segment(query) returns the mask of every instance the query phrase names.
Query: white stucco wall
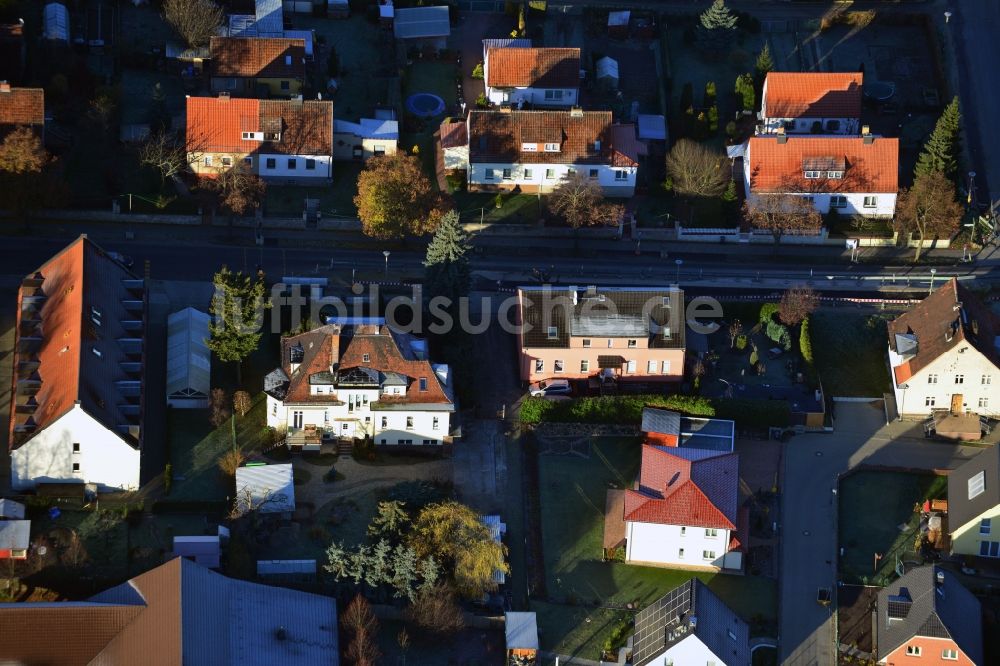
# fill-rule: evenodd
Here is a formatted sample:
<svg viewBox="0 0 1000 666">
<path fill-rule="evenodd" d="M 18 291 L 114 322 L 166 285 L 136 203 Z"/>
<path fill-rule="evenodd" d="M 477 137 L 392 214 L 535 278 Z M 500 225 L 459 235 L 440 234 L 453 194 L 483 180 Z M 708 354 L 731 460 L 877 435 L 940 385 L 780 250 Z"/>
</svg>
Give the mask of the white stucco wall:
<svg viewBox="0 0 1000 666">
<path fill-rule="evenodd" d="M 96 483 L 100 490 L 138 489 L 140 476 L 140 451 L 132 447 L 117 434 L 106 428 L 78 405 L 11 453 L 11 477 L 13 487 L 18 490 L 32 489 L 38 481 Z M 80 452 L 73 453 L 73 443 L 79 443 Z M 79 463 L 79 472 L 73 472 L 73 463 Z"/>
<path fill-rule="evenodd" d="M 856 135 L 860 133 L 860 121 L 856 118 L 833 117 L 827 118 L 773 118 L 763 115 L 761 123 L 761 129 L 763 134 L 775 134 L 779 128 L 785 128 L 786 134 L 813 134 L 813 127 L 816 122 L 821 122 L 822 134 L 829 135 Z M 839 126 L 835 130 L 830 121 L 834 121 Z M 766 108 L 762 113 L 766 114 Z"/>
<path fill-rule="evenodd" d="M 377 391 L 350 391 L 351 395 L 367 394 L 368 400 L 350 409 L 348 405 L 286 404 L 268 396 L 267 411 L 268 425 L 274 427 L 285 425 L 293 428 L 295 412 L 302 412 L 302 425 L 314 425 L 319 429 L 328 431 L 337 436 L 348 438 L 371 435 L 377 444 L 395 445 L 409 439 L 414 446 L 424 444 L 424 440 L 434 440 L 428 444 L 441 444 L 450 431 L 450 412 L 413 409 L 372 410 L 371 406 L 377 397 Z M 349 395 L 346 391 L 337 396 L 347 404 Z M 407 418 L 412 418 L 412 426 L 407 429 Z M 386 418 L 386 426 L 382 426 L 382 418 Z"/>
<path fill-rule="evenodd" d="M 578 97 L 578 90 L 571 88 L 533 88 L 529 87 L 507 88 L 501 88 L 487 87 L 487 97 L 491 103 L 498 105 L 508 103 L 515 106 L 521 102 L 537 106 L 554 107 L 566 107 L 576 105 Z M 550 89 L 555 97 L 561 92 L 561 98 L 546 99 L 546 94 Z"/>
<path fill-rule="evenodd" d="M 446 148 L 442 149 L 444 166 L 445 170 L 460 170 L 468 168 L 469 154 L 468 146 L 459 146 L 461 147 Z"/>
<path fill-rule="evenodd" d="M 717 529 L 717 536 L 709 537 L 705 535 L 705 528 L 648 523 L 628 522 L 626 526 L 626 561 L 644 562 L 695 567 L 713 567 L 722 568 L 730 539 L 730 530 Z M 715 556 L 712 560 L 703 559 L 703 551 L 713 551 Z M 683 557 L 680 553 L 680 548 L 684 550 Z"/>
<path fill-rule="evenodd" d="M 354 147 L 361 147 L 361 160 L 368 160 L 378 152 L 387 155 L 394 155 L 397 151 L 397 139 L 381 139 L 365 138 L 347 133 L 333 133 L 333 159 L 338 160 L 344 160 L 349 161 L 354 159 Z"/>
<path fill-rule="evenodd" d="M 616 196 L 630 196 L 634 192 L 637 167 L 613 167 L 605 165 L 529 164 L 475 163 L 468 166 L 468 182 L 473 185 L 512 187 L 518 185 L 541 189 L 543 193 L 550 192 L 569 176 L 572 170 L 591 178 L 591 171 L 597 171 L 596 180 L 608 194 Z M 507 180 L 503 176 L 503 169 L 511 169 L 511 177 Z M 625 179 L 616 179 L 616 171 L 625 173 Z M 548 170 L 552 171 L 551 177 L 547 177 Z M 628 194 L 622 190 L 632 190 Z M 492 172 L 492 179 L 487 177 Z"/>
<path fill-rule="evenodd" d="M 255 163 L 258 174 L 264 178 L 306 178 L 327 179 L 331 177 L 332 171 L 332 158 L 328 155 L 287 155 L 262 153 L 256 156 Z M 306 170 L 306 159 L 312 159 L 316 160 L 315 169 Z M 289 159 L 294 159 L 297 165 L 293 170 L 288 167 Z M 275 159 L 275 168 L 268 168 L 268 159 Z"/>
<path fill-rule="evenodd" d="M 929 415 L 933 410 L 950 409 L 953 395 L 962 394 L 963 409 L 983 415 L 994 416 L 1000 414 L 1000 370 L 969 343 L 964 343 L 949 352 L 941 356 L 903 383 L 907 388 L 902 390 L 892 372 L 892 377 L 898 412 L 903 415 Z M 889 349 L 890 366 L 894 368 L 899 365 L 902 359 Z M 956 383 L 956 375 L 963 375 L 962 384 Z M 926 404 L 929 397 L 934 399 L 934 405 Z M 985 406 L 980 406 L 980 399 L 986 399 Z M 932 376 L 936 376 L 936 381 L 931 382 Z M 989 382 L 984 383 L 984 374 Z"/>
<path fill-rule="evenodd" d="M 731 664 L 717 657 L 696 635 L 692 634 L 686 638 L 660 654 L 648 662 L 652 666 L 745 666 L 747 665 Z"/>
</svg>

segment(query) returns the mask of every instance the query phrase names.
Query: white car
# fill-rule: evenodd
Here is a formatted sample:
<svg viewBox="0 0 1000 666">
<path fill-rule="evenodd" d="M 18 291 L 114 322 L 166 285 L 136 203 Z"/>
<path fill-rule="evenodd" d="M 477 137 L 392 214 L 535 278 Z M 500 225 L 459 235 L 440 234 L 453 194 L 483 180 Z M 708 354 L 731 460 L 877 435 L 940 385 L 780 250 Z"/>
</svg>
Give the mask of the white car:
<svg viewBox="0 0 1000 666">
<path fill-rule="evenodd" d="M 530 396 L 535 397 L 562 396 L 568 396 L 571 392 L 571 388 L 568 380 L 562 379 L 555 379 L 551 380 L 545 380 L 530 384 L 529 389 Z"/>
</svg>

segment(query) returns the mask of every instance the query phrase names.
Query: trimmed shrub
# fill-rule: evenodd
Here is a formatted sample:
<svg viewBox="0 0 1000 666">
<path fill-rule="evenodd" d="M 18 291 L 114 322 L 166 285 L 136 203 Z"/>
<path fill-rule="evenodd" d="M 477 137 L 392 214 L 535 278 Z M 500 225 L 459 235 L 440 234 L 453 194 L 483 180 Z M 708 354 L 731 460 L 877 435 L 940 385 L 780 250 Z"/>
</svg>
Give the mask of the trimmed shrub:
<svg viewBox="0 0 1000 666">
<path fill-rule="evenodd" d="M 763 303 L 760 308 L 759 315 L 759 321 L 764 324 L 768 323 L 774 319 L 774 315 L 780 310 L 780 303 L 768 303 Z"/>
<path fill-rule="evenodd" d="M 791 347 L 790 335 L 787 327 L 772 319 L 766 322 L 765 331 L 766 336 L 772 341 L 781 345 L 787 352 Z"/>
<path fill-rule="evenodd" d="M 748 344 L 748 340 L 747 335 L 743 334 L 736 337 L 735 345 L 736 349 L 740 351 L 744 351 Z"/>
</svg>

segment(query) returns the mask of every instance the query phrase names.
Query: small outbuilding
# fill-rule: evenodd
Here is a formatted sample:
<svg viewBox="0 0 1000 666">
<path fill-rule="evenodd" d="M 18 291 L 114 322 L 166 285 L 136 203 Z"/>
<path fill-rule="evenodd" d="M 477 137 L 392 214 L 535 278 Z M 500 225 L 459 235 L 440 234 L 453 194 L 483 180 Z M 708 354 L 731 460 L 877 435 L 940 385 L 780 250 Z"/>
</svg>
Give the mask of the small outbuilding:
<svg viewBox="0 0 1000 666">
<path fill-rule="evenodd" d="M 9 520 L 13 520 L 24 519 L 25 515 L 25 505 L 19 502 L 10 499 L 0 498 L 0 519 Z"/>
<path fill-rule="evenodd" d="M 597 61 L 595 65 L 595 79 L 598 85 L 606 90 L 617 90 L 619 83 L 619 66 L 617 61 L 607 56 L 605 56 Z"/>
<path fill-rule="evenodd" d="M 449 6 L 433 6 L 431 7 L 417 7 L 395 10 L 395 16 L 393 20 L 394 34 L 396 38 L 418 47 L 431 47 L 438 50 L 445 49 L 450 31 Z"/>
<path fill-rule="evenodd" d="M 218 569 L 220 565 L 221 545 L 221 539 L 219 535 L 213 536 L 175 536 L 173 542 L 173 554 L 180 557 L 184 557 L 193 561 L 202 566 L 212 569 Z"/>
<path fill-rule="evenodd" d="M 237 506 L 244 512 L 253 510 L 263 514 L 282 514 L 289 519 L 295 510 L 295 499 L 292 463 L 271 465 L 263 464 L 252 464 L 236 469 Z"/>
<path fill-rule="evenodd" d="M 667 137 L 666 121 L 664 115 L 642 114 L 637 115 L 638 138 L 643 141 L 666 141 Z"/>
<path fill-rule="evenodd" d="M 167 401 L 170 406 L 183 409 L 208 407 L 208 399 L 211 388 L 211 354 L 205 341 L 210 337 L 209 327 L 210 315 L 190 307 L 180 311 L 170 314 L 167 321 Z"/>
<path fill-rule="evenodd" d="M 615 38 L 623 39 L 628 37 L 631 12 L 627 10 L 623 11 L 611 11 L 608 15 L 608 35 Z"/>
<path fill-rule="evenodd" d="M 338 119 L 334 119 L 333 150 L 333 158 L 339 160 L 352 160 L 363 161 L 375 156 L 396 154 L 399 135 L 398 121 L 391 119 L 362 118 L 357 123 Z"/>
<path fill-rule="evenodd" d="M 539 644 L 536 616 L 535 612 L 506 612 L 505 617 L 505 624 L 507 663 L 534 663 L 537 659 Z"/>
<path fill-rule="evenodd" d="M 5 520 L 0 522 L 0 560 L 5 559 L 26 560 L 30 542 L 30 520 Z"/>
</svg>

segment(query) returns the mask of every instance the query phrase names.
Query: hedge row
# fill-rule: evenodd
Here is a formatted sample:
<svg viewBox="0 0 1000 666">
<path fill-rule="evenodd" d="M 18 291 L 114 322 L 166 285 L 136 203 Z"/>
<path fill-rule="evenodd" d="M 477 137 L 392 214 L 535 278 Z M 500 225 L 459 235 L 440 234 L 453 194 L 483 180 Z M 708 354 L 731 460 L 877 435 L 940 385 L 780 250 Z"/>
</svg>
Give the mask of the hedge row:
<svg viewBox="0 0 1000 666">
<path fill-rule="evenodd" d="M 786 427 L 790 424 L 791 411 L 787 402 L 778 400 L 765 400 L 730 398 L 710 398 L 698 396 L 674 395 L 630 395 L 626 396 L 591 397 L 555 401 L 543 398 L 525 398 L 520 408 L 519 417 L 522 423 L 531 424 L 547 422 L 630 424 L 639 426 L 643 407 L 653 407 L 667 409 L 690 416 L 711 417 L 734 420 L 740 427 L 749 428 Z"/>
</svg>

